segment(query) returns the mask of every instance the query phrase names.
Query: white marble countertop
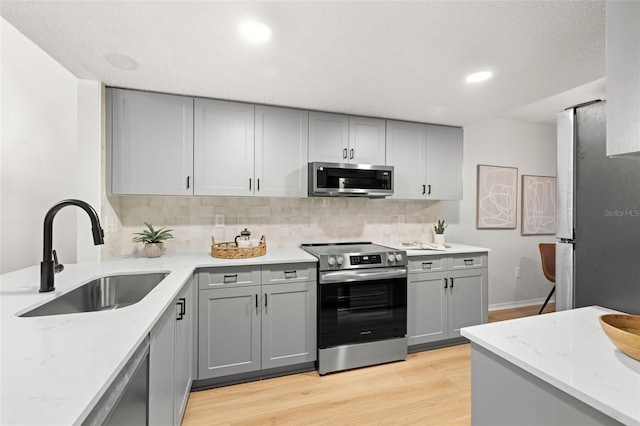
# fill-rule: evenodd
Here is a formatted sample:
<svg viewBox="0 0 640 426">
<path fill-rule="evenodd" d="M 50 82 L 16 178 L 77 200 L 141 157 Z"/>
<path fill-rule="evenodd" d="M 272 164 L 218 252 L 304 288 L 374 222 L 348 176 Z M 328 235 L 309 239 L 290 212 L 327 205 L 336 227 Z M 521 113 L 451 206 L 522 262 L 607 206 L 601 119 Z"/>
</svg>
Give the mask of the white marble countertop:
<svg viewBox="0 0 640 426">
<path fill-rule="evenodd" d="M 218 259 L 205 254 L 179 255 L 166 254 L 159 258 L 130 257 L 90 264 L 67 264 L 62 272 L 55 275 L 55 292 L 39 293 L 39 265 L 0 275 L 1 336 L 0 345 L 1 370 L 0 389 L 0 425 L 65 425 L 80 424 L 103 395 L 113 380 L 180 291 L 195 269 L 211 266 L 253 265 L 287 263 L 316 262 L 316 258 L 298 248 L 285 249 L 269 249 L 265 256 L 247 259 Z M 127 307 L 111 311 L 22 318 L 17 316 L 99 276 L 126 273 L 157 272 L 166 271 L 171 273 L 140 302 Z"/>
<path fill-rule="evenodd" d="M 406 251 L 408 257 L 419 256 L 438 256 L 450 254 L 484 253 L 491 251 L 488 248 L 472 246 L 454 243 L 446 243 L 450 247 L 437 249 L 407 249 L 407 247 L 402 245 L 391 245 L 395 248 Z"/>
<path fill-rule="evenodd" d="M 0 275 L 1 332 L 0 337 L 1 376 L 0 383 L 0 425 L 64 425 L 79 424 L 84 420 L 137 348 L 178 294 L 195 269 L 205 267 L 317 262 L 316 258 L 299 248 L 268 249 L 267 255 L 246 259 L 218 259 L 206 254 L 164 254 L 161 258 L 125 257 L 99 263 L 67 264 L 62 272 L 55 275 L 55 292 L 39 293 L 40 265 Z M 17 316 L 99 276 L 132 273 L 155 272 L 171 272 L 168 276 L 142 300 L 134 305 L 111 311 L 22 318 Z M 447 251 L 415 250 L 408 252 L 408 256 L 484 252 L 489 249 L 454 244 Z"/>
<path fill-rule="evenodd" d="M 611 417 L 627 425 L 640 425 L 640 362 L 625 355 L 611 343 L 599 324 L 598 316 L 616 312 L 595 306 L 463 328 L 461 334 L 473 342 Z"/>
</svg>

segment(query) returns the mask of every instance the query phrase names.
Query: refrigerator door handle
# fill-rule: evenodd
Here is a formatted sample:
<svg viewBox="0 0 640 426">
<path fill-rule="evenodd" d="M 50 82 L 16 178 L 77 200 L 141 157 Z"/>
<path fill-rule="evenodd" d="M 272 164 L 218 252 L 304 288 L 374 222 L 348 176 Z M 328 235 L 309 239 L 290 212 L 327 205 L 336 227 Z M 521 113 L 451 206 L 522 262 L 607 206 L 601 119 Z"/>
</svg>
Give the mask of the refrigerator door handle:
<svg viewBox="0 0 640 426">
<path fill-rule="evenodd" d="M 557 154 L 556 177 L 557 194 L 556 213 L 556 235 L 558 239 L 571 240 L 574 238 L 574 221 L 575 215 L 574 211 L 575 201 L 574 185 L 575 171 L 575 109 L 569 109 L 558 113 L 557 130 Z"/>
<path fill-rule="evenodd" d="M 573 309 L 575 307 L 574 302 L 574 244 L 571 242 L 560 242 L 556 244 L 556 266 L 555 270 L 556 302 L 556 311 Z"/>
</svg>

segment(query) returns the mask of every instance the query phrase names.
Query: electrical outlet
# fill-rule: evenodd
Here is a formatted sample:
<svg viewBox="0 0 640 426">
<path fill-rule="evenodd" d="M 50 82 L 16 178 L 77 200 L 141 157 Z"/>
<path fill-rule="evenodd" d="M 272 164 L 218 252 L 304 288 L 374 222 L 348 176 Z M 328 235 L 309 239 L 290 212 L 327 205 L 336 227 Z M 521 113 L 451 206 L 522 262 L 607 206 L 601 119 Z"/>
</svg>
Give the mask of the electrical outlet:
<svg viewBox="0 0 640 426">
<path fill-rule="evenodd" d="M 219 227 L 220 228 L 225 227 L 225 215 L 222 213 L 219 213 L 215 214 L 215 227 Z"/>
<path fill-rule="evenodd" d="M 515 270 L 515 278 L 520 278 L 521 276 L 521 274 L 520 267 L 516 267 Z"/>
</svg>

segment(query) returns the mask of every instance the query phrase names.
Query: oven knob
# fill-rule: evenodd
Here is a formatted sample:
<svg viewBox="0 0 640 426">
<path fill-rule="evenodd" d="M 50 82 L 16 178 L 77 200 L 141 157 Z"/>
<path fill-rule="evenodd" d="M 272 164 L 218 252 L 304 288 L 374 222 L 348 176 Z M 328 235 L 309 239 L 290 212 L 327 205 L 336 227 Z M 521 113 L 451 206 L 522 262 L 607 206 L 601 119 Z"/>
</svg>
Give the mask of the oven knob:
<svg viewBox="0 0 640 426">
<path fill-rule="evenodd" d="M 389 254 L 388 257 L 388 261 L 390 262 L 394 262 L 396 258 L 395 257 L 393 254 Z"/>
<path fill-rule="evenodd" d="M 398 262 L 402 261 L 403 257 L 402 254 L 396 254 L 396 256 L 395 257 Z"/>
<path fill-rule="evenodd" d="M 329 266 L 334 266 L 336 263 L 336 259 L 333 257 L 329 257 L 327 261 Z"/>
<path fill-rule="evenodd" d="M 338 256 L 337 259 L 337 263 L 338 265 L 342 265 L 344 261 L 343 257 L 342 256 Z"/>
</svg>

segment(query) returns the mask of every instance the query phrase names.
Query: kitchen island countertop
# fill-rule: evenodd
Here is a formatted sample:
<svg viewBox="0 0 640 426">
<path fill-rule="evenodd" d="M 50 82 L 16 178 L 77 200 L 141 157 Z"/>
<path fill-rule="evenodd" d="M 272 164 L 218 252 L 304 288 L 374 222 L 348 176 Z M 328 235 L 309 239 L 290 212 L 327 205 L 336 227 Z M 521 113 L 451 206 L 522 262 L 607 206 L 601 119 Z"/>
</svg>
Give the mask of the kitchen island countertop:
<svg viewBox="0 0 640 426">
<path fill-rule="evenodd" d="M 628 425 L 640 425 L 640 362 L 625 355 L 610 342 L 599 324 L 599 316 L 616 312 L 605 308 L 593 306 L 571 310 L 463 328 L 461 334 L 471 340 L 472 346 L 476 345 L 501 359 L 507 364 L 512 364 L 615 420 Z"/>
</svg>

